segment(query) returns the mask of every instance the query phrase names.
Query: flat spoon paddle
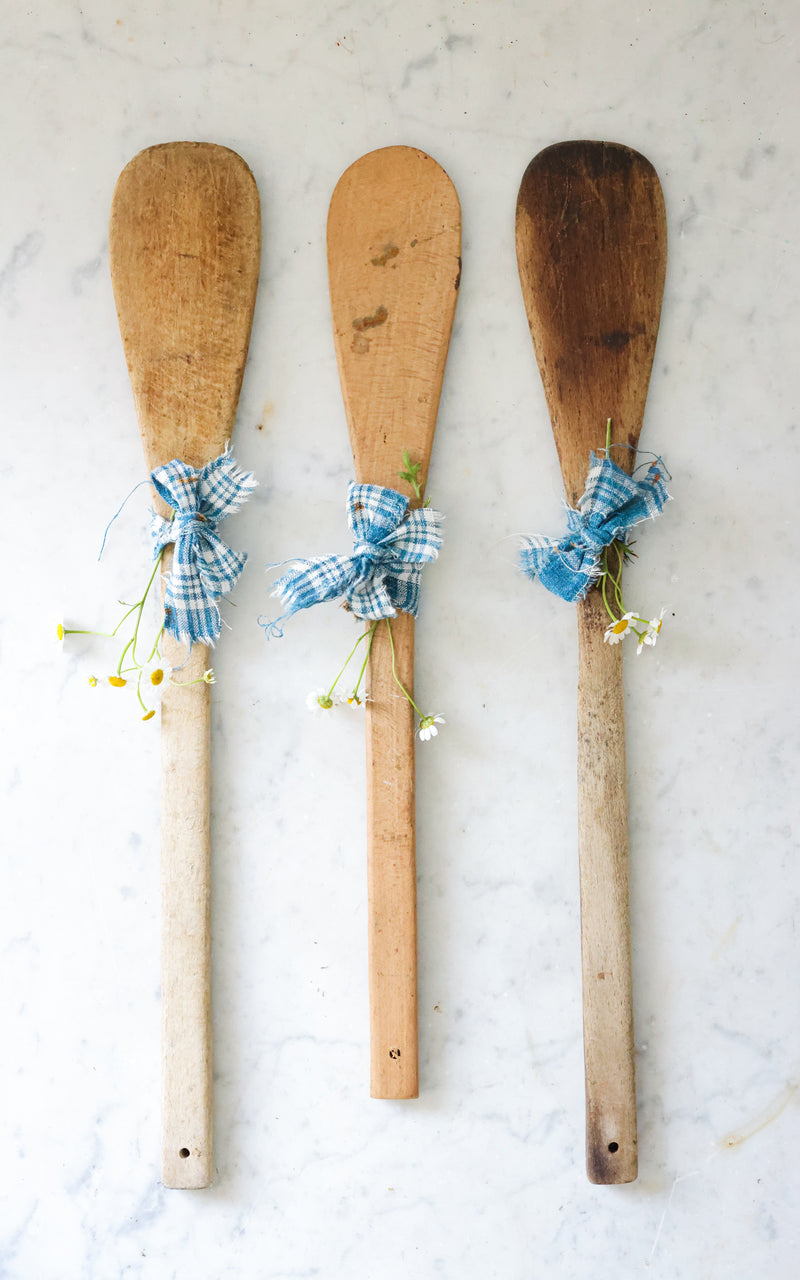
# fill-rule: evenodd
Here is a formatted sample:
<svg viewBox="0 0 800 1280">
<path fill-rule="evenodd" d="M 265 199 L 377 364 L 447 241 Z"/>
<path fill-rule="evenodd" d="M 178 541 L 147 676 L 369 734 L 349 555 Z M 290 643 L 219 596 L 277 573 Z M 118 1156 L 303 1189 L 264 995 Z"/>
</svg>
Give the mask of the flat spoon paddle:
<svg viewBox="0 0 800 1280">
<path fill-rule="evenodd" d="M 660 183 L 651 163 L 626 146 L 599 142 L 570 142 L 548 147 L 531 161 L 520 185 L 516 224 L 517 255 L 525 305 L 549 410 L 568 500 L 574 507 L 584 490 L 591 451 L 605 448 L 607 419 L 612 419 L 612 439 L 631 448 L 614 450 L 614 462 L 631 471 L 641 429 L 660 316 L 666 265 L 666 216 Z M 579 662 L 578 713 L 578 801 L 588 1177 L 595 1184 L 633 1182 L 638 1172 L 630 943 L 622 647 L 603 643 L 608 619 L 599 590 L 593 588 L 578 606 Z"/>
<path fill-rule="evenodd" d="M 404 448 L 421 467 L 420 476 L 426 482 L 460 275 L 460 206 L 451 180 L 435 161 L 415 148 L 396 146 L 372 152 L 355 162 L 339 180 L 331 200 L 327 233 L 330 288 L 335 345 L 357 481 L 381 485 L 413 495 L 411 488 L 399 479 Z M 385 622 L 375 630 L 369 665 L 366 713 L 371 1094 L 375 1098 L 409 1098 L 418 1096 L 414 713 L 393 680 L 390 640 Z M 413 696 L 414 617 L 401 613 L 391 621 L 398 677 Z"/>
<path fill-rule="evenodd" d="M 148 471 L 177 458 L 198 469 L 222 453 L 232 433 L 249 340 L 260 261 L 260 212 L 255 180 L 243 160 L 231 150 L 211 144 L 183 142 L 152 147 L 138 154 L 121 173 L 113 198 L 110 226 L 110 262 L 115 299 Z M 204 682 L 184 689 L 165 683 L 162 704 L 162 1183 L 170 1188 L 201 1188 L 213 1181 L 213 1149 L 210 978 L 210 689 Z M 162 649 L 166 667 L 181 668 L 181 681 L 199 678 L 209 665 L 207 647 L 195 644 L 191 652 L 165 634 Z M 168 571 L 172 552 L 168 547 L 163 568 Z"/>
</svg>

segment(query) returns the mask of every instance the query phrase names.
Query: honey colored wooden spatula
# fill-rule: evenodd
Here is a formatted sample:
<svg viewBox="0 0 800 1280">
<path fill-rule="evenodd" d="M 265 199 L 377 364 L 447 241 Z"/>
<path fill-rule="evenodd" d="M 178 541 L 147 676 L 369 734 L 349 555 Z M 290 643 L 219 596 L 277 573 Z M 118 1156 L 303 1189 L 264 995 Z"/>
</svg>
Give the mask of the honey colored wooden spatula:
<svg viewBox="0 0 800 1280">
<path fill-rule="evenodd" d="M 460 207 L 452 182 L 436 162 L 415 148 L 398 146 L 372 152 L 358 160 L 341 177 L 332 196 L 328 221 L 328 261 L 335 346 L 357 480 L 414 494 L 399 477 L 405 448 L 427 478 L 442 382 L 460 279 Z M 371 1052 L 371 1095 L 378 1098 L 410 1098 L 418 1095 L 414 747 L 415 719 L 393 679 L 390 637 L 385 623 L 378 624 L 371 650 L 367 709 L 368 900 Z M 414 618 L 400 613 L 391 622 L 398 677 L 409 691 L 413 690 Z"/>
<path fill-rule="evenodd" d="M 114 195 L 110 223 L 110 261 L 115 298 L 148 471 L 177 458 L 198 469 L 222 453 L 232 433 L 249 340 L 260 261 L 260 212 L 255 180 L 243 160 L 231 150 L 211 144 L 182 142 L 152 147 L 138 154 L 121 173 Z M 166 684 L 162 704 L 162 1182 L 169 1188 L 197 1188 L 209 1185 L 213 1174 L 212 1078 L 210 988 L 210 840 L 209 685 L 178 687 Z M 163 654 L 167 667 L 182 668 L 180 678 L 185 683 L 202 676 L 209 664 L 207 647 L 195 644 L 191 652 L 164 633 Z M 169 548 L 162 568 L 169 571 Z"/>
<path fill-rule="evenodd" d="M 607 419 L 612 419 L 612 440 L 631 446 L 614 451 L 613 461 L 628 470 L 632 469 L 642 423 L 661 310 L 666 261 L 666 221 L 662 190 L 652 165 L 635 151 L 621 145 L 578 141 L 551 146 L 532 159 L 523 178 L 517 203 L 517 255 L 524 299 L 569 503 L 574 507 L 584 490 L 591 451 L 605 447 Z M 621 647 L 603 643 L 608 617 L 596 587 L 579 604 L 578 793 L 588 1177 L 594 1183 L 625 1183 L 638 1176 L 629 913 L 627 812 Z"/>
</svg>

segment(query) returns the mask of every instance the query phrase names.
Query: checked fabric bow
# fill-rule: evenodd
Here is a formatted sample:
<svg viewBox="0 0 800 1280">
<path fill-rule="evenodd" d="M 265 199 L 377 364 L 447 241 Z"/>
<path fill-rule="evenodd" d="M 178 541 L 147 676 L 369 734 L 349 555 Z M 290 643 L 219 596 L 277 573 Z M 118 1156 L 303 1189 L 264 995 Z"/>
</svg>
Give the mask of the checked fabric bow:
<svg viewBox="0 0 800 1280">
<path fill-rule="evenodd" d="M 628 530 L 642 521 L 657 517 L 669 497 L 664 480 L 664 467 L 659 459 L 652 463 L 642 479 L 634 479 L 608 458 L 600 460 L 592 451 L 585 490 L 576 509 L 567 507 L 568 534 L 556 541 L 541 535 L 526 537 L 519 553 L 519 566 L 530 579 L 538 578 L 546 588 L 569 603 L 583 598 L 601 572 L 601 552 L 615 540 L 625 541 Z"/>
<path fill-rule="evenodd" d="M 285 612 L 278 621 L 314 604 L 342 597 L 347 607 L 360 619 L 371 620 L 394 617 L 399 610 L 416 616 L 422 565 L 437 558 L 442 542 L 441 526 L 444 515 L 431 509 L 409 509 L 408 499 L 394 490 L 375 485 L 350 483 L 347 500 L 347 517 L 354 539 L 353 553 L 348 556 L 333 555 L 300 560 L 276 583 L 272 594 L 280 599 Z"/>
<path fill-rule="evenodd" d="M 216 532 L 217 524 L 240 508 L 257 485 L 253 474 L 241 471 L 230 453 L 226 452 L 198 470 L 177 459 L 152 471 L 150 479 L 157 493 L 174 512 L 170 521 L 152 512 L 151 525 L 155 557 L 169 544 L 174 543 L 172 569 L 167 578 L 164 599 L 164 629 L 182 643 L 214 644 L 220 633 L 220 614 L 216 601 L 234 588 L 247 558 L 246 553 L 233 552 Z"/>
</svg>

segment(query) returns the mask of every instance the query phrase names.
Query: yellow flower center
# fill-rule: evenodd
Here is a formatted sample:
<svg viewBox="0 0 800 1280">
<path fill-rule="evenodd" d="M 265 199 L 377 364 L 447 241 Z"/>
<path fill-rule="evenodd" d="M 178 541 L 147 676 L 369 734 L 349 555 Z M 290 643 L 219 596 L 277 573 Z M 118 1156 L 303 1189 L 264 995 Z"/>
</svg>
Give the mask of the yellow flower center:
<svg viewBox="0 0 800 1280">
<path fill-rule="evenodd" d="M 65 633 L 63 626 L 60 622 L 57 627 L 57 637 L 59 641 L 63 641 Z"/>
<path fill-rule="evenodd" d="M 93 676 L 89 676 L 88 682 L 91 687 L 96 687 L 98 683 L 97 677 Z"/>
<path fill-rule="evenodd" d="M 164 677 L 164 673 L 162 669 L 155 669 L 150 676 L 151 685 L 157 686 L 161 684 Z"/>
<path fill-rule="evenodd" d="M 155 710 L 149 710 L 142 718 L 143 721 L 147 721 L 154 717 L 155 713 Z"/>
<path fill-rule="evenodd" d="M 117 676 L 112 676 L 108 678 L 108 680 L 110 685 L 117 688 L 121 688 L 125 686 L 127 682 L 124 678 Z"/>
<path fill-rule="evenodd" d="M 618 635 L 623 633 L 629 628 L 629 620 L 625 618 L 621 618 L 610 628 L 613 634 Z"/>
</svg>

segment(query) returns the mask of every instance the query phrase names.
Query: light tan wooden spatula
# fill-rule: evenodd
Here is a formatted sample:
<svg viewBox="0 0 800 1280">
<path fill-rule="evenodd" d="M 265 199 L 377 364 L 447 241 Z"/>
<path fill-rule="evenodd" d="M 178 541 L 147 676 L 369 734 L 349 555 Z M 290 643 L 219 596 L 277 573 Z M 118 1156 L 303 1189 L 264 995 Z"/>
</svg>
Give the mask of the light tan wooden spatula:
<svg viewBox="0 0 800 1280">
<path fill-rule="evenodd" d="M 255 181 L 245 162 L 231 150 L 211 144 L 182 142 L 152 147 L 138 154 L 123 171 L 115 189 L 110 220 L 110 259 L 114 293 L 148 471 L 177 458 L 198 469 L 222 453 L 232 433 L 250 335 L 260 262 L 260 211 Z M 178 687 L 166 683 L 162 703 L 162 1182 L 169 1188 L 200 1188 L 210 1184 L 213 1174 L 212 1073 L 210 989 L 210 834 L 209 685 Z M 187 649 L 165 634 L 162 651 L 166 666 L 180 668 L 184 683 L 202 676 L 209 664 L 207 648 L 196 644 L 187 659 Z M 162 568 L 169 571 L 169 548 Z"/>
<path fill-rule="evenodd" d="M 666 219 L 661 187 L 651 163 L 627 147 L 599 142 L 568 142 L 547 148 L 533 159 L 523 177 L 517 204 L 517 253 L 523 294 L 569 503 L 574 507 L 584 490 L 591 451 L 605 448 L 607 419 L 612 419 L 612 439 L 631 447 L 614 450 L 613 461 L 631 471 L 642 423 L 661 310 L 666 261 Z M 609 619 L 596 587 L 579 604 L 578 789 L 588 1177 L 595 1183 L 625 1183 L 638 1175 L 629 916 L 627 815 L 622 660 L 622 647 L 603 643 Z"/>
<path fill-rule="evenodd" d="M 335 344 L 357 480 L 414 494 L 399 477 L 405 448 L 427 477 L 447 352 L 460 280 L 461 217 L 457 195 L 447 175 L 430 157 L 412 147 L 395 146 L 373 152 L 356 161 L 341 177 L 332 196 L 328 221 L 328 263 Z M 368 894 L 371 1055 L 371 1094 L 378 1098 L 410 1098 L 418 1095 L 414 737 L 414 714 L 393 680 L 390 638 L 384 622 L 376 630 L 369 663 L 367 715 Z M 413 692 L 414 618 L 400 613 L 391 623 L 399 679 Z"/>
</svg>

